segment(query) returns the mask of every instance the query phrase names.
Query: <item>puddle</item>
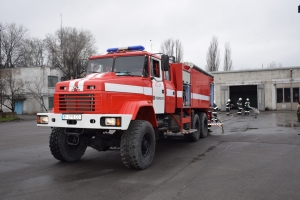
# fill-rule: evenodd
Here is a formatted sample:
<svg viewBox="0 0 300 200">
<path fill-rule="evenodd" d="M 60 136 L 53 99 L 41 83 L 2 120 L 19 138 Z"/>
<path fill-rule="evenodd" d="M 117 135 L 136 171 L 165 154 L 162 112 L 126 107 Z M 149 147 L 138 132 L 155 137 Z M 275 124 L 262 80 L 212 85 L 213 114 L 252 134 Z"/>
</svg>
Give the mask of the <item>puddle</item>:
<svg viewBox="0 0 300 200">
<path fill-rule="evenodd" d="M 233 132 L 244 132 L 248 130 L 254 130 L 259 128 L 257 127 L 248 127 L 244 128 L 238 127 L 236 127 L 231 129 L 228 131 Z"/>
<path fill-rule="evenodd" d="M 247 127 L 246 130 L 258 129 L 259 128 L 253 127 Z"/>
<path fill-rule="evenodd" d="M 298 124 L 294 123 L 278 123 L 275 125 L 282 127 L 293 127 L 291 128 L 296 127 L 300 127 L 300 124 L 296 123 Z"/>
</svg>

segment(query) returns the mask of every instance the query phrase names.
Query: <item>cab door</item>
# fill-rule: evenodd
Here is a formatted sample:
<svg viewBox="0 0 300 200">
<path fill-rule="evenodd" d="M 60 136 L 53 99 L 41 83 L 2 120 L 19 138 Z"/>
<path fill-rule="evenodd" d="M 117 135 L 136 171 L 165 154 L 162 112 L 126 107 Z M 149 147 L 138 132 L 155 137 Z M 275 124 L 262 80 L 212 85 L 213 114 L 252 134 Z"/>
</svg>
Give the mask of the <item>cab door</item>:
<svg viewBox="0 0 300 200">
<path fill-rule="evenodd" d="M 156 114 L 160 114 L 164 113 L 165 105 L 165 95 L 164 97 L 165 89 L 162 80 L 161 61 L 157 59 L 152 57 L 150 61 L 150 66 L 152 83 L 153 97 L 153 106 Z"/>
<path fill-rule="evenodd" d="M 176 103 L 175 91 L 175 87 L 172 81 L 171 80 L 171 76 L 170 67 L 168 71 L 163 71 L 163 80 L 165 88 L 165 112 L 168 113 L 175 113 Z"/>
</svg>

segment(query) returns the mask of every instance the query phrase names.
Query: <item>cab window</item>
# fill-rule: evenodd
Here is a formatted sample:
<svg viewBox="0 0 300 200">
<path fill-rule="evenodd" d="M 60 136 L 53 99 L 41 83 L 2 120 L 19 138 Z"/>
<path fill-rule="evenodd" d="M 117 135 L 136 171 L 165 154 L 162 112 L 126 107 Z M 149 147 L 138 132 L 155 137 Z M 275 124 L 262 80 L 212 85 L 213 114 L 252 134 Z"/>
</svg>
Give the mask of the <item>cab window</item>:
<svg viewBox="0 0 300 200">
<path fill-rule="evenodd" d="M 158 60 L 151 59 L 151 76 L 156 77 L 161 77 L 160 74 L 160 64 Z"/>
</svg>

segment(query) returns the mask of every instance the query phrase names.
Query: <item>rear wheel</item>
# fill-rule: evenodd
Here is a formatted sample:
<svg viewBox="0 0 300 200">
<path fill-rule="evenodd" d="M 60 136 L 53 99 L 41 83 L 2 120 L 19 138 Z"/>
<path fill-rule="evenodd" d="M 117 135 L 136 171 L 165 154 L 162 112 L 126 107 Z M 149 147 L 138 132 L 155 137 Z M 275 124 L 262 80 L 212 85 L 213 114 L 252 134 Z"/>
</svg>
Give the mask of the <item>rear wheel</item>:
<svg viewBox="0 0 300 200">
<path fill-rule="evenodd" d="M 186 140 L 190 141 L 191 142 L 195 142 L 199 140 L 200 136 L 200 122 L 198 114 L 195 114 L 193 118 L 192 128 L 195 129 L 197 129 L 197 131 L 190 134 L 184 136 Z"/>
<path fill-rule="evenodd" d="M 121 150 L 121 154 L 122 160 L 125 166 L 129 168 L 141 169 L 145 169 L 152 163 L 154 156 L 155 152 L 156 142 L 154 131 L 152 125 L 147 121 L 139 120 L 135 120 L 130 123 L 128 130 L 127 130 L 122 133 L 121 140 L 121 144 L 120 146 Z"/>
<path fill-rule="evenodd" d="M 208 133 L 208 121 L 206 113 L 202 112 L 201 114 L 200 112 L 200 138 L 204 138 L 207 137 Z"/>
<path fill-rule="evenodd" d="M 80 139 L 80 137 L 76 138 L 73 140 L 77 139 L 79 140 L 77 145 L 71 145 L 67 143 L 68 136 L 69 135 L 65 134 L 64 128 L 53 128 L 50 137 L 49 146 L 52 154 L 57 160 L 70 162 L 79 160 L 84 154 L 86 150 L 87 146 L 86 142 L 84 139 Z M 72 137 L 76 137 L 74 136 L 69 136 Z"/>
</svg>

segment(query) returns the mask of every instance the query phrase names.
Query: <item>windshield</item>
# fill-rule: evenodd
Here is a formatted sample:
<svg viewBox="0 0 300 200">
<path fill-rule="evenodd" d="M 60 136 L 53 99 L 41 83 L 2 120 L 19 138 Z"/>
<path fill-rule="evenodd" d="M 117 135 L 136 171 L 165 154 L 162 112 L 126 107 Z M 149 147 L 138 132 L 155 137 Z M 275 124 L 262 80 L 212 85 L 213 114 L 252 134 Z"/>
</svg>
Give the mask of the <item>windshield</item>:
<svg viewBox="0 0 300 200">
<path fill-rule="evenodd" d="M 89 61 L 87 69 L 87 74 L 96 73 L 100 73 L 112 71 L 113 62 L 113 58 L 103 58 L 105 59 L 89 60 Z"/>
<path fill-rule="evenodd" d="M 115 59 L 114 70 L 116 73 L 116 75 L 123 75 L 142 76 L 143 74 L 143 76 L 147 75 L 144 73 L 144 74 L 142 73 L 147 71 L 147 69 L 144 70 L 145 64 L 145 56 L 132 56 L 130 57 L 118 57 Z"/>
<path fill-rule="evenodd" d="M 114 67 L 113 64 L 113 58 L 108 58 L 93 60 L 89 60 L 88 66 L 87 69 L 87 74 L 95 73 L 112 72 L 112 71 L 116 73 L 116 75 L 121 76 L 148 76 L 147 73 L 148 69 L 147 68 L 147 57 L 143 56 L 130 56 L 126 57 L 117 57 L 115 58 Z"/>
</svg>

